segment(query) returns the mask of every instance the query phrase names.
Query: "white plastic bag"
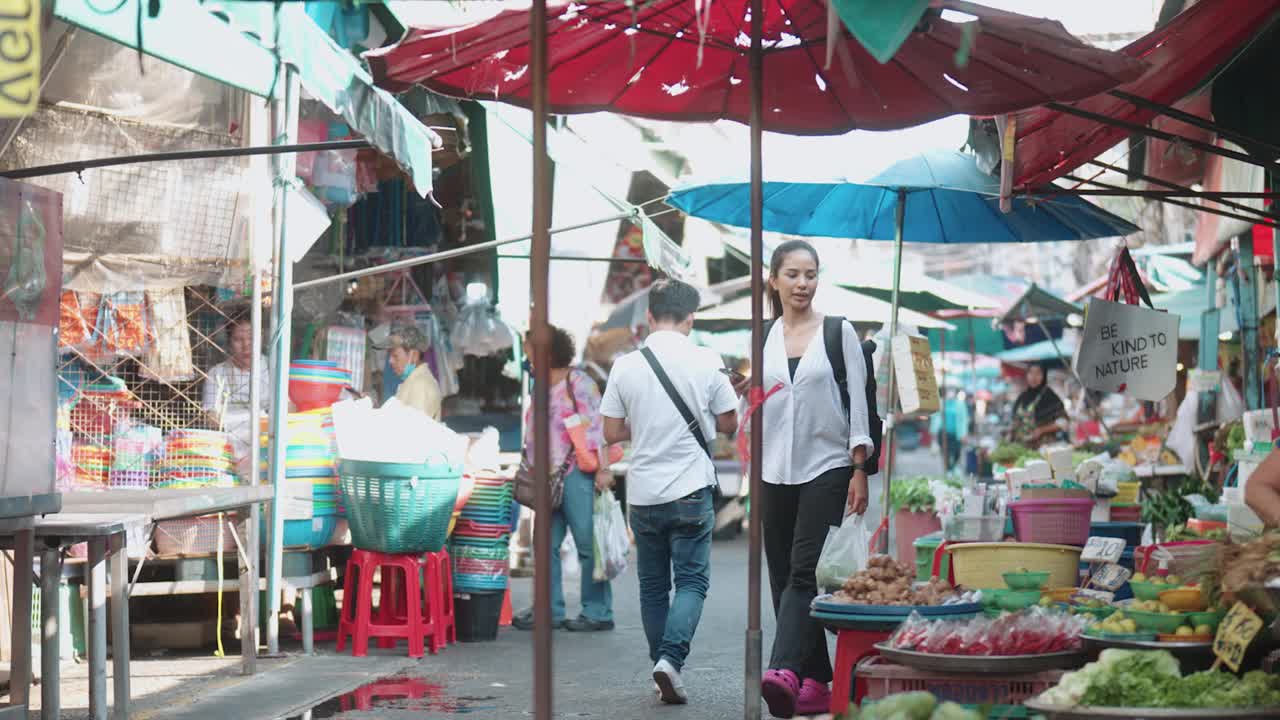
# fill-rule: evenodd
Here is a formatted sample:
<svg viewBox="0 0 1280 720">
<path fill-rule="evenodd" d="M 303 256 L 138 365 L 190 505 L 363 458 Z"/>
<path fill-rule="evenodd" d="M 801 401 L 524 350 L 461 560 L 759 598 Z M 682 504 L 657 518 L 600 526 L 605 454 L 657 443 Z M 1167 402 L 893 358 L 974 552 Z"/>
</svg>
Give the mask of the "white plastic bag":
<svg viewBox="0 0 1280 720">
<path fill-rule="evenodd" d="M 839 527 L 830 528 L 816 567 L 816 580 L 819 589 L 826 592 L 833 592 L 841 588 L 849 577 L 864 569 L 868 563 L 870 534 L 867 530 L 863 515 L 847 515 Z"/>
<path fill-rule="evenodd" d="M 600 582 L 614 579 L 627 569 L 630 541 L 620 504 L 612 492 L 604 492 L 597 494 L 593 510 L 594 540 L 594 564 L 593 579 Z"/>
</svg>

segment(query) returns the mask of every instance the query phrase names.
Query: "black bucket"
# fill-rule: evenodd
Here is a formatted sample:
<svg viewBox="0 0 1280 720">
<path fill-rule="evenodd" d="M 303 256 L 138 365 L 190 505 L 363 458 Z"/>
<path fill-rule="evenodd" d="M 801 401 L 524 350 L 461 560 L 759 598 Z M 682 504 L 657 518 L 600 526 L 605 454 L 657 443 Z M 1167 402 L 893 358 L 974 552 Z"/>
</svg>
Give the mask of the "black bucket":
<svg viewBox="0 0 1280 720">
<path fill-rule="evenodd" d="M 500 592 L 455 594 L 454 598 L 457 635 L 460 642 L 488 642 L 497 640 L 500 617 L 505 593 Z"/>
</svg>

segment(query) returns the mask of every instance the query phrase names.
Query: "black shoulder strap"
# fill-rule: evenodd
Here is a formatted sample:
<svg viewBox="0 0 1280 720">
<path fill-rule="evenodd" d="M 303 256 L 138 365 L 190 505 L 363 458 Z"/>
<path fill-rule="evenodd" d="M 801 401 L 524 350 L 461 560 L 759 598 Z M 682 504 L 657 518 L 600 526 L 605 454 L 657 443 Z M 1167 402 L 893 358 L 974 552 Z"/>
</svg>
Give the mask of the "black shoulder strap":
<svg viewBox="0 0 1280 720">
<path fill-rule="evenodd" d="M 699 445 L 707 455 L 711 458 L 711 451 L 700 424 L 684 400 L 673 385 L 669 377 L 651 349 L 644 347 L 640 351 L 652 369 L 657 378 L 672 401 Z"/>
<path fill-rule="evenodd" d="M 843 325 L 846 321 L 845 317 L 827 316 L 824 319 L 824 345 L 829 362 L 832 367 L 835 381 L 839 389 L 845 412 L 849 413 L 851 405 L 848 385 L 847 368 L 843 353 Z"/>
</svg>

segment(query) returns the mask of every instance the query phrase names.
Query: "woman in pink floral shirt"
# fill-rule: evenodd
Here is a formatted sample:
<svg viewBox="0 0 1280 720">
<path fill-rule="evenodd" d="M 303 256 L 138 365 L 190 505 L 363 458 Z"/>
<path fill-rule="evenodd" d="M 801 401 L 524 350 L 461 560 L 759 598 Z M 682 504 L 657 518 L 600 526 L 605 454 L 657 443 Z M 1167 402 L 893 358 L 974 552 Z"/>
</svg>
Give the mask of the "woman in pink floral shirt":
<svg viewBox="0 0 1280 720">
<path fill-rule="evenodd" d="M 584 424 L 587 452 L 597 458 L 597 470 L 590 474 L 579 469 L 576 458 L 570 472 L 565 475 L 562 505 L 552 514 L 552 536 L 551 571 L 553 625 L 572 631 L 588 632 L 614 629 L 611 586 L 608 581 L 598 582 L 593 580 L 594 556 L 593 510 L 596 493 L 610 491 L 614 483 L 603 433 L 603 420 L 599 412 L 601 398 L 596 383 L 585 373 L 570 367 L 576 355 L 574 341 L 565 330 L 552 327 L 550 383 L 550 456 L 552 468 L 559 468 L 566 458 L 575 455 L 574 445 L 564 420 L 577 414 Z M 577 618 L 567 620 L 562 585 L 562 571 L 559 550 L 567 533 L 572 533 L 581 567 L 581 589 L 582 611 Z M 511 624 L 518 629 L 528 630 L 533 628 L 533 611 L 528 610 L 515 616 Z M 536 421 L 531 408 L 526 410 L 525 425 L 529 433 Z M 532 463 L 531 449 L 526 448 L 527 460 Z"/>
</svg>

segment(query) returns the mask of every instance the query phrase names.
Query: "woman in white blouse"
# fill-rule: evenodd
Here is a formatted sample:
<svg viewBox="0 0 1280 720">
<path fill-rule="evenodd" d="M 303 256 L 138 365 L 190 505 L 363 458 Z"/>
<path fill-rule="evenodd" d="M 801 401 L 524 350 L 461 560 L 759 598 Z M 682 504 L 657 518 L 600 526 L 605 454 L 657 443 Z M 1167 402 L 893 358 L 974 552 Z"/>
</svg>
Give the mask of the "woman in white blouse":
<svg viewBox="0 0 1280 720">
<path fill-rule="evenodd" d="M 865 394 L 866 366 L 854 326 L 841 318 L 826 318 L 812 307 L 818 286 L 819 258 L 811 244 L 791 240 L 773 252 L 769 282 L 773 318 L 764 347 L 763 387 L 783 386 L 762 405 L 764 429 L 762 468 L 764 484 L 761 500 L 765 549 L 777 623 L 770 668 L 762 680 L 762 694 L 775 718 L 824 713 L 829 706 L 832 672 L 823 627 L 810 617 L 810 605 L 817 593 L 815 569 L 829 526 L 839 526 L 845 516 L 864 512 L 868 504 L 868 478 L 862 465 L 873 452 Z M 843 355 L 849 400 L 845 400 L 829 358 Z M 825 347 L 824 323 L 839 323 L 840 352 Z"/>
</svg>

